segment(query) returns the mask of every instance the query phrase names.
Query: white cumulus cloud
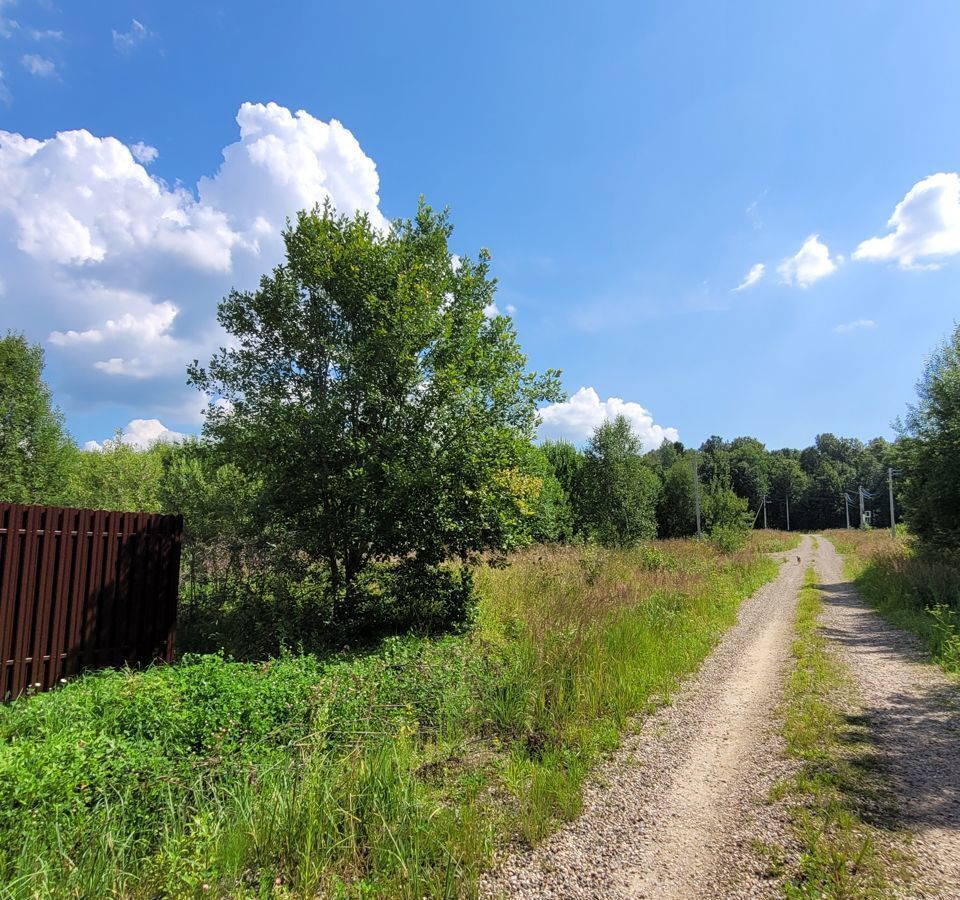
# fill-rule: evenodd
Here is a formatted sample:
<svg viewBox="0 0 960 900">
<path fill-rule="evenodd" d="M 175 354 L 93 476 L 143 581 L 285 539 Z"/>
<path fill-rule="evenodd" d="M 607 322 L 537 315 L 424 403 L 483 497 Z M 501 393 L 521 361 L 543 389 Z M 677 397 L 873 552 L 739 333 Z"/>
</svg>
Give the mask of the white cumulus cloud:
<svg viewBox="0 0 960 900">
<path fill-rule="evenodd" d="M 121 444 L 141 449 L 146 449 L 157 443 L 176 443 L 185 439 L 188 435 L 168 429 L 159 419 L 132 419 L 121 431 L 119 438 Z M 87 441 L 84 445 L 84 449 L 92 451 L 102 450 L 115 442 L 113 437 L 100 442 L 94 441 Z"/>
<path fill-rule="evenodd" d="M 56 73 L 56 66 L 53 61 L 37 54 L 24 54 L 21 60 L 23 66 L 29 73 L 37 77 L 44 78 L 53 77 Z"/>
<path fill-rule="evenodd" d="M 805 288 L 836 271 L 838 262 L 831 258 L 828 246 L 820 241 L 818 233 L 808 237 L 798 252 L 792 257 L 785 259 L 777 269 L 783 284 L 796 285 Z"/>
<path fill-rule="evenodd" d="M 598 426 L 621 415 L 627 418 L 646 450 L 655 449 L 665 440 L 678 441 L 678 431 L 672 427 L 665 427 L 655 423 L 651 413 L 640 404 L 614 397 L 602 401 L 593 387 L 582 387 L 566 401 L 548 405 L 540 410 L 541 423 L 538 435 L 544 439 L 566 439 L 578 444 L 588 439 Z"/>
<path fill-rule="evenodd" d="M 185 385 L 185 366 L 196 357 L 204 361 L 225 339 L 216 320 L 216 304 L 232 288 L 247 289 L 283 258 L 282 233 L 287 217 L 328 200 L 342 213 L 366 212 L 378 228 L 390 227 L 379 209 L 379 182 L 376 166 L 346 127 L 272 104 L 243 103 L 237 115 L 239 139 L 225 148 L 218 172 L 201 179 L 194 191 L 179 183 L 170 185 L 147 171 L 145 164 L 157 156 L 154 148 L 76 129 L 40 139 L 0 130 L 0 268 L 7 291 L 0 302 L 5 326 L 25 331 L 33 340 L 47 339 L 49 372 L 58 401 L 68 414 L 111 402 L 127 408 L 131 417 L 144 407 L 167 418 L 198 407 L 196 393 Z"/>
<path fill-rule="evenodd" d="M 741 291 L 746 289 L 757 283 L 763 277 L 765 270 L 765 263 L 758 263 L 753 265 L 747 274 L 739 285 L 732 290 L 737 291 Z"/>
<path fill-rule="evenodd" d="M 926 264 L 935 266 L 942 258 L 960 253 L 960 176 L 956 173 L 938 173 L 925 178 L 913 186 L 896 207 L 887 224 L 892 232 L 863 241 L 854 252 L 854 258 L 864 260 L 895 260 L 903 267 L 908 268 Z"/>
</svg>

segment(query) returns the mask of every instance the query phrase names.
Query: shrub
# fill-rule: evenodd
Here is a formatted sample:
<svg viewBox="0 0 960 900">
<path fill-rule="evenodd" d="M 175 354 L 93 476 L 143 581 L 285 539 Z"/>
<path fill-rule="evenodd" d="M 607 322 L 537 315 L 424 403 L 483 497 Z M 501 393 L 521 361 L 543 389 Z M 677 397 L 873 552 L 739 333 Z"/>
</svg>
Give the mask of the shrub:
<svg viewBox="0 0 960 900">
<path fill-rule="evenodd" d="M 720 553 L 733 553 L 747 545 L 749 537 L 749 531 L 729 525 L 720 525 L 713 528 L 708 539 Z"/>
</svg>

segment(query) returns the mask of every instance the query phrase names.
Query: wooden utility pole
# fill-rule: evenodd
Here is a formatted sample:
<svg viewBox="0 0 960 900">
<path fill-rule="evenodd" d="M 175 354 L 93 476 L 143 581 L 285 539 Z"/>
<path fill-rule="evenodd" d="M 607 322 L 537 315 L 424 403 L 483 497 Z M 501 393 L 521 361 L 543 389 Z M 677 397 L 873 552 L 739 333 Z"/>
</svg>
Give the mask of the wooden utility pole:
<svg viewBox="0 0 960 900">
<path fill-rule="evenodd" d="M 700 496 L 699 491 L 698 464 L 698 452 L 694 451 L 693 461 L 694 465 L 694 484 L 695 506 L 697 538 L 702 537 L 701 526 Z"/>
<path fill-rule="evenodd" d="M 893 483 L 894 471 L 891 466 L 888 469 L 888 480 L 889 500 L 890 512 L 891 534 L 894 539 L 896 538 L 896 531 L 895 510 L 893 488 Z"/>
</svg>

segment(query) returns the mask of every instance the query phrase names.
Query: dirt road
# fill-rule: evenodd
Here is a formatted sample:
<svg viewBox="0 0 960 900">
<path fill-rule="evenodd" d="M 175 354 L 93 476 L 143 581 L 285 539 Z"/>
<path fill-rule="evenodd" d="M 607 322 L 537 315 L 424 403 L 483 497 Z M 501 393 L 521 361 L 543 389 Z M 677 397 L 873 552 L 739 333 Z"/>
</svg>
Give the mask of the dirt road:
<svg viewBox="0 0 960 900">
<path fill-rule="evenodd" d="M 684 686 L 673 703 L 646 719 L 639 735 L 631 736 L 587 791 L 584 814 L 532 852 L 510 859 L 484 886 L 489 896 L 553 898 L 664 898 L 761 896 L 766 886 L 762 873 L 755 871 L 749 846 L 755 836 L 779 824 L 758 822 L 766 812 L 759 802 L 780 773 L 779 740 L 771 710 L 776 706 L 783 672 L 789 659 L 795 606 L 804 574 L 812 559 L 812 540 L 805 538 L 800 548 L 786 557 L 778 577 L 742 603 L 738 620 L 698 672 Z"/>
<path fill-rule="evenodd" d="M 683 687 L 672 704 L 649 717 L 586 789 L 584 814 L 533 851 L 511 857 L 482 883 L 487 897 L 546 898 L 726 898 L 782 896 L 782 888 L 757 850 L 758 843 L 784 846 L 791 843 L 785 810 L 766 801 L 770 788 L 794 766 L 783 756 L 777 711 L 785 674 L 789 671 L 797 595 L 809 564 L 816 565 L 824 596 L 823 629 L 854 679 L 862 707 L 855 711 L 875 734 L 873 745 L 896 790 L 902 819 L 894 824 L 914 834 L 909 848 L 919 864 L 909 897 L 960 898 L 960 715 L 957 690 L 938 668 L 925 662 L 914 640 L 886 624 L 862 603 L 842 576 L 841 560 L 827 540 L 805 538 L 798 550 L 788 555 L 776 579 L 742 604 L 738 620 L 700 670 Z"/>
</svg>

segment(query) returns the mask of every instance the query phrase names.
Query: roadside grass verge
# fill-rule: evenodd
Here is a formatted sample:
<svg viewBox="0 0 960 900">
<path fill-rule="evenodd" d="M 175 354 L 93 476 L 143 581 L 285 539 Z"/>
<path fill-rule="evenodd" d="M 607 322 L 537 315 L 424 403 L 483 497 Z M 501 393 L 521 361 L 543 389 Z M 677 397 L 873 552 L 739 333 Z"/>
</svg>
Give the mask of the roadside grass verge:
<svg viewBox="0 0 960 900">
<path fill-rule="evenodd" d="M 894 539 L 885 531 L 836 530 L 824 532 L 844 558 L 845 574 L 853 581 L 860 595 L 890 623 L 917 636 L 936 663 L 949 673 L 960 674 L 960 565 L 956 560 L 919 553 L 910 539 Z"/>
<path fill-rule="evenodd" d="M 472 897 L 479 874 L 513 841 L 535 842 L 580 811 L 582 782 L 600 755 L 614 748 L 629 718 L 661 701 L 698 665 L 733 621 L 740 601 L 776 574 L 776 564 L 751 543 L 736 553 L 721 553 L 708 542 L 665 541 L 616 552 L 591 548 L 534 548 L 519 554 L 505 567 L 478 571 L 479 609 L 475 625 L 466 634 L 436 638 L 394 638 L 370 652 L 326 658 L 291 654 L 259 664 L 207 655 L 140 672 L 100 672 L 82 677 L 58 690 L 0 707 L 0 897 Z"/>
<path fill-rule="evenodd" d="M 802 532 L 790 532 L 771 529 L 766 530 L 757 530 L 752 533 L 754 545 L 757 549 L 768 553 L 785 552 L 798 548 L 804 536 Z"/>
<path fill-rule="evenodd" d="M 870 742 L 869 724 L 857 714 L 852 684 L 841 662 L 830 652 L 817 624 L 822 604 L 813 568 L 807 570 L 798 605 L 797 636 L 793 646 L 795 666 L 787 682 L 783 731 L 788 753 L 800 763 L 796 773 L 773 788 L 771 800 L 787 802 L 800 851 L 799 859 L 785 886 L 786 896 L 793 898 L 875 898 L 891 896 L 888 874 L 902 871 L 902 863 L 890 849 L 887 834 L 894 819 L 892 797 Z"/>
</svg>

